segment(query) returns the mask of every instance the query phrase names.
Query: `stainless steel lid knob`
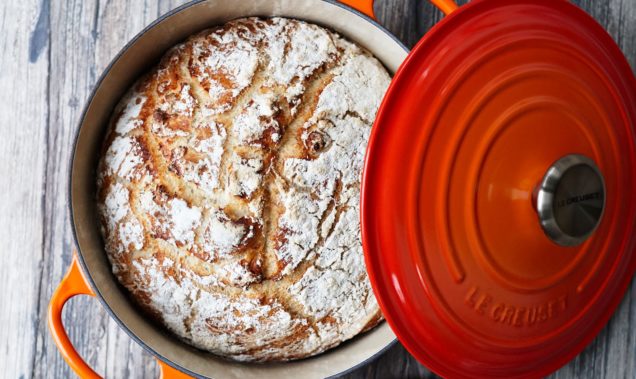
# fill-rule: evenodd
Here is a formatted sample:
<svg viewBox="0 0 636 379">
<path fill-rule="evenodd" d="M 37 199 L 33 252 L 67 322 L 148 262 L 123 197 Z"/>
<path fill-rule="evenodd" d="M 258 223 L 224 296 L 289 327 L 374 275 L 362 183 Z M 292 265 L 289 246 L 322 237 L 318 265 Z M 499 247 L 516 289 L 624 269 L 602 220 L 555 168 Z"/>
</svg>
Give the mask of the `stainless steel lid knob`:
<svg viewBox="0 0 636 379">
<path fill-rule="evenodd" d="M 605 202 L 605 184 L 602 174 L 594 162 L 586 156 L 575 154 L 570 154 L 554 162 L 547 171 L 536 193 L 535 201 L 540 223 L 547 236 L 556 243 L 563 246 L 575 246 L 584 242 L 595 230 L 599 224 L 603 214 Z"/>
</svg>

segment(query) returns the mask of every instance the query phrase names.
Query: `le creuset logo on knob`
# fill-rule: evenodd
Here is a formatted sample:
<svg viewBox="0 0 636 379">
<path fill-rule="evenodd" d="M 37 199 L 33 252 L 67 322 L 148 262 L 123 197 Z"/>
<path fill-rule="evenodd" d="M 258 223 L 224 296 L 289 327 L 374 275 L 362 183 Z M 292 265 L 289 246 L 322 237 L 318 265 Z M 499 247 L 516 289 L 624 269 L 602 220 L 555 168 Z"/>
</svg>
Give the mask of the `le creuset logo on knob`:
<svg viewBox="0 0 636 379">
<path fill-rule="evenodd" d="M 593 160 L 580 154 L 570 154 L 554 162 L 547 170 L 538 188 L 535 207 L 537 211 L 540 223 L 547 237 L 559 245 L 569 247 L 579 245 L 589 238 L 599 225 L 604 211 L 605 201 L 605 185 L 603 175 Z"/>
<path fill-rule="evenodd" d="M 556 207 L 559 208 L 566 206 L 571 205 L 590 200 L 596 200 L 601 199 L 601 192 L 591 192 L 593 193 L 588 193 L 581 195 L 573 196 L 566 199 L 558 200 L 556 203 Z"/>
</svg>

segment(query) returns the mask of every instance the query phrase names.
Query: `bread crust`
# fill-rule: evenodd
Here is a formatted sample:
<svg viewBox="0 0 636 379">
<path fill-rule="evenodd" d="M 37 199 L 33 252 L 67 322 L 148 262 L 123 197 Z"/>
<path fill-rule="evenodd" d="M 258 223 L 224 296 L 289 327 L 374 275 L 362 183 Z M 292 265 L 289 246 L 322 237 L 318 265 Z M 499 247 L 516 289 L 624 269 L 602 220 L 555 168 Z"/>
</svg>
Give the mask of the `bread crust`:
<svg viewBox="0 0 636 379">
<path fill-rule="evenodd" d="M 98 207 L 107 254 L 116 277 L 145 312 L 189 344 L 228 358 L 247 361 L 291 360 L 315 355 L 377 325 L 382 319 L 366 273 L 360 238 L 359 214 L 360 176 L 366 144 L 375 113 L 391 78 L 383 67 L 369 53 L 328 30 L 299 20 L 246 18 L 197 34 L 169 51 L 157 67 L 135 84 L 116 109 L 98 171 Z"/>
</svg>

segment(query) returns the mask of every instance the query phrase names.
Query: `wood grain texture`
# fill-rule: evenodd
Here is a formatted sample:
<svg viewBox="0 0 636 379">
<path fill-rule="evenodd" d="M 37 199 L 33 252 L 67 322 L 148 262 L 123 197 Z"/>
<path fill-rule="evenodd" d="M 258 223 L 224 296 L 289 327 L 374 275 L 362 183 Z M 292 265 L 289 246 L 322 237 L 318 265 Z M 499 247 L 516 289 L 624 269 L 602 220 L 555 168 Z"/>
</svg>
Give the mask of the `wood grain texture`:
<svg viewBox="0 0 636 379">
<path fill-rule="evenodd" d="M 0 144 L 0 232 L 3 261 L 0 265 L 0 280 L 3 309 L 0 314 L 0 367 L 6 373 L 28 373 L 34 365 L 34 347 L 31 342 L 35 341 L 38 330 L 35 325 L 39 312 L 39 284 L 46 226 L 44 222 L 43 195 L 46 184 L 45 170 L 47 157 L 46 142 L 49 129 L 48 78 L 48 53 L 47 42 L 49 31 L 46 19 L 39 18 L 41 5 L 33 1 L 19 2 L 11 1 L 0 4 L 0 46 L 2 53 L 0 60 L 0 130 L 3 138 Z"/>
<path fill-rule="evenodd" d="M 71 234 L 67 203 L 68 166 L 72 140 L 82 107 L 101 72 L 121 47 L 146 25 L 186 0 L 20 0 L 0 2 L 0 131 L 0 235 L 4 257 L 0 270 L 0 286 L 3 304 L 0 313 L 0 378 L 65 378 L 74 376 L 55 347 L 46 328 L 46 311 L 49 299 L 68 266 L 74 244 Z M 71 339 L 91 366 L 108 378 L 158 378 L 158 371 L 153 359 L 125 334 L 94 299 L 76 298 L 66 306 L 64 317 Z M 606 328 L 584 352 L 553 376 L 557 378 L 636 378 L 636 283 L 632 282 L 630 290 Z M 410 47 L 442 16 L 425 0 L 377 0 L 376 9 L 380 22 Z M 636 0 L 574 0 L 603 25 L 615 39 L 634 68 L 636 64 Z M 400 345 L 396 344 L 379 359 L 343 377 L 350 378 L 426 378 L 434 376 L 410 356 Z"/>
</svg>

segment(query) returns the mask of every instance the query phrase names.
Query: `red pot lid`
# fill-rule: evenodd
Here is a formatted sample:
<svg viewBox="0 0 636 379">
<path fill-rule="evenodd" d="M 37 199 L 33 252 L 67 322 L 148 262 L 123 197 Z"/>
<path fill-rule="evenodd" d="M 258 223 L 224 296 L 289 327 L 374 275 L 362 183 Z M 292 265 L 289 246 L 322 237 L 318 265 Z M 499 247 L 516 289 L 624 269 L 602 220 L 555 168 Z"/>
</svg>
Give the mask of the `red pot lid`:
<svg viewBox="0 0 636 379">
<path fill-rule="evenodd" d="M 372 284 L 385 316 L 403 344 L 421 362 L 440 375 L 450 377 L 539 377 L 554 371 L 580 352 L 604 326 L 620 301 L 636 269 L 636 81 L 630 67 L 610 36 L 586 13 L 564 0 L 476 0 L 456 11 L 433 28 L 413 50 L 393 80 L 376 119 L 368 149 L 362 188 L 362 227 L 366 261 Z"/>
</svg>

